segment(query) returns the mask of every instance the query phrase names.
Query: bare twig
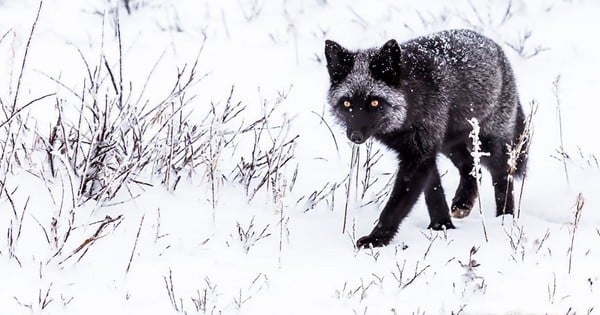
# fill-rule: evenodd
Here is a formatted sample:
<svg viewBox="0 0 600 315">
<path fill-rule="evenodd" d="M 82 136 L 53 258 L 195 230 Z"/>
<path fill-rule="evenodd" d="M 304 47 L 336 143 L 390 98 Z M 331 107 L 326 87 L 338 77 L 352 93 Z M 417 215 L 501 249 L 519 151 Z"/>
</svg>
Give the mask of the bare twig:
<svg viewBox="0 0 600 315">
<path fill-rule="evenodd" d="M 90 237 L 86 239 L 64 259 L 58 264 L 62 264 L 79 252 L 83 251 L 79 258 L 78 258 L 77 262 L 79 262 L 87 252 L 92 245 L 98 240 L 107 235 L 102 233 L 110 224 L 114 224 L 115 228 L 120 223 L 123 217 L 124 216 L 120 215 L 115 218 L 108 216 L 103 220 L 99 226 L 94 234 Z"/>
<path fill-rule="evenodd" d="M 347 215 L 351 200 L 350 196 L 352 184 L 352 178 L 354 173 L 357 172 L 358 174 L 358 159 L 359 149 L 358 145 L 354 144 L 352 146 L 352 154 L 351 158 L 349 171 L 348 180 L 346 188 L 346 191 L 343 221 L 342 234 L 345 234 L 347 219 Z"/>
<path fill-rule="evenodd" d="M 518 36 L 517 42 L 513 43 L 506 41 L 505 43 L 512 49 L 522 57 L 522 58 L 527 59 L 534 57 L 543 52 L 549 50 L 548 48 L 544 47 L 538 45 L 532 49 L 527 49 L 529 39 L 531 38 L 532 33 L 530 30 L 526 30 Z"/>
<path fill-rule="evenodd" d="M 135 252 L 138 242 L 140 234 L 142 227 L 144 221 L 145 215 L 143 215 L 140 221 L 140 222 L 136 236 L 136 237 L 131 253 L 128 264 L 126 269 L 126 273 L 128 273 L 130 269 Z"/>
<path fill-rule="evenodd" d="M 9 117 L 4 121 L 0 124 L 0 128 L 11 121 L 12 119 L 16 117 L 25 109 L 31 105 L 48 97 L 53 96 L 56 94 L 54 93 L 50 93 L 37 98 L 33 100 L 28 102 L 28 103 L 13 111 Z"/>
<path fill-rule="evenodd" d="M 419 262 L 417 262 L 415 266 L 415 270 L 413 275 L 407 282 L 402 285 L 402 289 L 404 289 L 414 282 L 419 276 L 429 268 L 432 266 L 430 265 L 428 265 L 420 269 L 419 268 Z"/>
<path fill-rule="evenodd" d="M 175 292 L 174 284 L 173 283 L 172 271 L 169 267 L 169 274 L 167 279 L 167 276 L 163 276 L 163 278 L 169 299 L 171 303 L 171 304 L 176 312 L 182 312 L 183 310 L 183 302 L 182 300 L 177 298 Z"/>
<path fill-rule="evenodd" d="M 561 106 L 559 94 L 560 76 L 559 74 L 553 82 L 553 93 L 555 98 L 559 127 L 560 148 L 561 152 L 560 152 L 562 160 L 565 176 L 568 185 L 570 186 L 570 184 L 566 160 L 567 155 L 565 151 L 564 145 L 563 128 L 562 121 Z"/>
<path fill-rule="evenodd" d="M 547 290 L 548 294 L 548 299 L 551 304 L 554 304 L 556 295 L 557 284 L 556 283 L 556 273 L 553 272 L 553 279 L 552 284 L 548 284 Z"/>
<path fill-rule="evenodd" d="M 319 117 L 322 123 L 324 123 L 330 134 L 334 143 L 335 147 L 337 152 L 339 152 L 339 148 L 335 135 L 333 131 L 322 115 L 314 111 L 312 111 L 312 113 Z"/>
<path fill-rule="evenodd" d="M 25 68 L 30 47 L 31 43 L 37 23 L 39 19 L 43 4 L 43 0 L 40 0 L 38 10 L 37 10 L 35 19 L 32 25 L 28 40 L 25 47 L 25 50 L 18 78 L 12 105 L 12 110 L 13 114 L 17 105 L 19 93 Z"/>
<path fill-rule="evenodd" d="M 568 251 L 569 256 L 568 265 L 568 272 L 570 275 L 572 268 L 572 260 L 574 244 L 576 230 L 577 230 L 579 222 L 581 218 L 581 215 L 584 204 L 584 200 L 583 195 L 579 193 L 576 200 L 574 217 L 573 221 L 570 225 L 569 231 L 570 233 L 570 245 Z"/>
</svg>

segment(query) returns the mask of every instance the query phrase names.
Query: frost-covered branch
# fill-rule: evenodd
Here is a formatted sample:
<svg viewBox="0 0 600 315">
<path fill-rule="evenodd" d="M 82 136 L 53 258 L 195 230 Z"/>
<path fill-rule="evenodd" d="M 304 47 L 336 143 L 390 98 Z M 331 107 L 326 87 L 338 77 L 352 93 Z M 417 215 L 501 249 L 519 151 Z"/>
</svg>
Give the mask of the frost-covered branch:
<svg viewBox="0 0 600 315">
<path fill-rule="evenodd" d="M 469 137 L 472 141 L 472 146 L 471 155 L 473 158 L 474 163 L 473 168 L 469 175 L 473 176 L 476 180 L 477 186 L 477 195 L 479 212 L 481 216 L 482 223 L 484 235 L 486 242 L 488 241 L 488 235 L 482 208 L 480 194 L 481 170 L 481 157 L 491 156 L 489 152 L 481 152 L 481 142 L 479 138 L 480 130 L 479 122 L 476 118 L 472 118 L 468 121 L 472 128 L 472 130 L 469 135 Z"/>
</svg>

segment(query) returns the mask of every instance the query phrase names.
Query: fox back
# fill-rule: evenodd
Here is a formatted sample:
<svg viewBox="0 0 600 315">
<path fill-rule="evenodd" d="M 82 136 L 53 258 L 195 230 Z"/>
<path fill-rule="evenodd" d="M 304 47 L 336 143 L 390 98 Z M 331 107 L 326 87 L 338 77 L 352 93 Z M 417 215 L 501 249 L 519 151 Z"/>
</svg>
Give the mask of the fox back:
<svg viewBox="0 0 600 315">
<path fill-rule="evenodd" d="M 349 139 L 360 144 L 371 136 L 379 136 L 398 130 L 420 126 L 443 131 L 431 134 L 436 138 L 471 128 L 466 119 L 476 117 L 483 124 L 486 132 L 512 134 L 513 125 L 518 97 L 511 69 L 500 47 L 490 39 L 469 30 L 452 30 L 417 38 L 399 45 L 395 40 L 388 41 L 383 47 L 352 52 L 331 41 L 326 41 L 326 56 L 331 83 L 328 98 L 333 114 L 346 129 Z M 443 139 L 430 139 L 435 142 Z"/>
</svg>

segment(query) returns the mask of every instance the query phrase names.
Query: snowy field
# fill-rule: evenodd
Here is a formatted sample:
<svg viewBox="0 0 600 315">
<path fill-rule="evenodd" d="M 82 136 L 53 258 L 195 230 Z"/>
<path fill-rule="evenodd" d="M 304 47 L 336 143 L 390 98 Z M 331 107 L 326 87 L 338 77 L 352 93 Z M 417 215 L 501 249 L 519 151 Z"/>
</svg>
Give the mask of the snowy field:
<svg viewBox="0 0 600 315">
<path fill-rule="evenodd" d="M 0 314 L 600 314 L 600 134 L 598 92 L 600 86 L 597 31 L 600 27 L 600 2 L 593 0 L 396 1 L 274 0 L 146 0 L 114 1 L 92 0 L 45 0 L 36 20 L 40 2 L 32 0 L 0 0 Z M 484 172 L 480 195 L 483 218 L 476 207 L 468 218 L 453 221 L 458 229 L 442 232 L 426 230 L 429 220 L 423 199 L 418 202 L 390 246 L 368 250 L 355 250 L 354 240 L 369 233 L 384 204 L 397 163 L 378 142 L 360 146 L 358 163 L 351 163 L 352 146 L 325 106 L 329 81 L 323 55 L 325 38 L 354 49 L 380 45 L 392 37 L 400 41 L 450 28 L 469 28 L 485 34 L 503 46 L 514 68 L 524 109 L 532 115 L 533 131 L 527 179 L 515 185 L 519 216 L 496 219 L 491 178 Z M 458 183 L 458 172 L 446 158 L 439 157 L 440 172 L 449 201 Z"/>
</svg>

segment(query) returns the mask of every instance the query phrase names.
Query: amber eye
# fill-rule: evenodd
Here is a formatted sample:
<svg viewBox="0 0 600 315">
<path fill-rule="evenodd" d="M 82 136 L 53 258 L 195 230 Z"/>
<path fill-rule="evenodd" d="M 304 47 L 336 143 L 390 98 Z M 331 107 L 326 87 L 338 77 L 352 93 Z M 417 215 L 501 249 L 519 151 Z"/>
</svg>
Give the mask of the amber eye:
<svg viewBox="0 0 600 315">
<path fill-rule="evenodd" d="M 344 107 L 349 108 L 351 106 L 351 102 L 347 100 L 343 102 Z"/>
<path fill-rule="evenodd" d="M 375 107 L 374 108 L 379 106 L 379 101 L 377 100 L 372 100 L 370 103 L 371 107 Z"/>
</svg>

